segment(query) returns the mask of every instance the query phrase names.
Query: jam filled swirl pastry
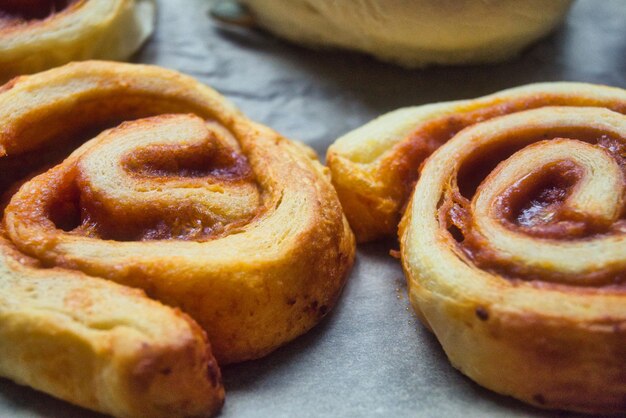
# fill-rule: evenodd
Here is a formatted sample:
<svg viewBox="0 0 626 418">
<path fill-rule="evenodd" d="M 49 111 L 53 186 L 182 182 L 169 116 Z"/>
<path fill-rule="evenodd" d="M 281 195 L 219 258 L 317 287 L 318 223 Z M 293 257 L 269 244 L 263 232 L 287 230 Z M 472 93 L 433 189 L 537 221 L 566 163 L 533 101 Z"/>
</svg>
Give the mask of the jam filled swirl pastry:
<svg viewBox="0 0 626 418">
<path fill-rule="evenodd" d="M 0 82 L 8 81 L 12 76 L 37 72 L 73 61 L 97 58 L 101 59 L 124 60 L 134 53 L 152 33 L 154 25 L 155 5 L 154 0 L 1 0 L 0 5 Z"/>
<path fill-rule="evenodd" d="M 3 87 L 0 97 L 0 160 L 8 202 L 4 211 L 0 267 L 0 374 L 92 409 L 123 416 L 191 416 L 209 414 L 219 408 L 223 394 L 213 355 L 221 365 L 260 357 L 309 330 L 327 314 L 337 301 L 354 258 L 354 239 L 327 174 L 310 148 L 287 140 L 270 129 L 250 121 L 213 90 L 183 75 L 156 67 L 102 62 L 84 62 L 17 79 Z M 51 329 L 37 322 L 40 309 L 66 319 Z M 40 165 L 72 147 L 76 149 L 59 164 L 46 167 Z M 131 403 L 155 402 L 152 413 L 136 413 Z M 34 363 L 27 360 L 38 350 L 55 352 Z M 169 392 L 150 392 L 151 384 L 160 388 L 167 383 Z M 24 294 L 20 304 L 13 304 L 14 292 Z M 102 133 L 77 148 L 76 144 L 98 132 Z M 34 170 L 35 174 L 15 185 L 10 184 Z M 142 289 L 154 302 L 129 288 Z M 137 401 L 128 387 L 144 395 Z M 21 333 L 14 329 L 14 322 L 23 324 Z M 87 358 L 74 361 L 76 351 Z M 132 397 L 119 400 L 108 393 Z M 24 344 L 14 345 L 19 334 Z"/>
<path fill-rule="evenodd" d="M 580 83 L 561 83 L 534 84 L 503 91 L 477 99 L 433 104 L 401 109 L 387 114 L 341 137 L 329 148 L 327 158 L 333 181 L 349 221 L 358 241 L 363 242 L 393 235 L 419 175 L 419 167 L 435 150 L 464 128 L 495 117 L 530 109 L 548 106 L 603 107 L 626 114 L 626 93 L 620 89 Z"/>
<path fill-rule="evenodd" d="M 604 108 L 582 107 L 544 107 L 510 114 L 473 125 L 459 132 L 426 161 L 400 226 L 401 256 L 407 279 L 411 303 L 423 323 L 435 333 L 453 365 L 481 385 L 541 407 L 596 413 L 626 413 L 626 227 L 624 198 L 626 187 L 626 116 Z M 606 90 L 616 96 L 625 94 L 619 90 Z"/>
</svg>

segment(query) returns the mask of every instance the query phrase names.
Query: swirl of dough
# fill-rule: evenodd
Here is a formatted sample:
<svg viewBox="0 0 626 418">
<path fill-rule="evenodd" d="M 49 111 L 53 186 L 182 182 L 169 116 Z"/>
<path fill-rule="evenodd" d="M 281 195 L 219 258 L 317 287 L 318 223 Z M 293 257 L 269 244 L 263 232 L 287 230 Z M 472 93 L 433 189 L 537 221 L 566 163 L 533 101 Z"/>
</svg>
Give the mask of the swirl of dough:
<svg viewBox="0 0 626 418">
<path fill-rule="evenodd" d="M 0 4 L 0 83 L 15 76 L 37 72 L 70 62 L 95 58 L 115 60 L 124 60 L 134 53 L 152 33 L 154 25 L 155 7 L 154 0 L 3 0 Z"/>
<path fill-rule="evenodd" d="M 401 109 L 382 116 L 340 138 L 329 148 L 327 159 L 332 178 L 351 226 L 359 242 L 364 242 L 395 234 L 398 223 L 418 178 L 420 165 L 438 148 L 463 129 L 478 123 L 495 117 L 530 109 L 551 106 L 588 107 L 602 107 L 626 114 L 626 92 L 621 89 L 589 84 L 560 82 L 556 83 L 541 83 L 510 89 L 477 99 L 433 104 Z"/>
<path fill-rule="evenodd" d="M 12 188 L 4 213 L 4 245 L 12 248 L 0 262 L 17 283 L 30 277 L 25 265 L 15 272 L 11 266 L 34 262 L 33 273 L 43 276 L 51 266 L 56 276 L 81 274 L 86 292 L 94 281 L 143 289 L 151 298 L 185 312 L 208 334 L 212 352 L 221 365 L 260 357 L 309 330 L 328 313 L 337 301 L 354 258 L 354 240 L 332 185 L 311 149 L 283 138 L 270 129 L 251 122 L 213 90 L 185 76 L 156 67 L 102 62 L 83 62 L 21 78 L 5 86 L 0 96 L 0 166 L 8 172 L 27 163 L 39 164 L 37 155 L 56 156 L 58 149 L 76 149 L 60 163 Z M 22 376 L 30 371 L 24 364 L 21 377 L 3 369 L 0 361 L 0 373 L 89 408 L 117 414 L 116 406 L 84 402 L 66 394 L 64 383 L 52 388 Z M 216 384 L 211 396 L 218 400 L 202 413 L 215 411 L 219 405 L 221 385 Z M 183 409 L 172 413 L 172 408 L 163 411 L 163 416 L 194 415 Z M 192 381 L 171 390 L 175 394 L 186 390 Z M 144 319 L 131 316 L 123 319 L 131 325 Z M 95 130 L 100 135 L 76 148 L 76 143 L 92 137 Z M 22 177 L 24 169 L 19 168 L 11 181 Z M 211 376 L 220 383 L 214 362 Z M 82 309 L 76 308 L 72 315 L 82 319 Z M 212 357 L 203 350 L 205 367 Z M 197 385 L 195 395 L 208 388 Z M 11 297 L 0 290 L 0 300 Z M 132 314 L 133 306 L 128 302 L 127 313 Z"/>
<path fill-rule="evenodd" d="M 464 129 L 435 152 L 424 165 L 400 227 L 402 263 L 406 272 L 411 303 L 422 321 L 435 333 L 453 365 L 483 386 L 544 408 L 563 409 L 593 413 L 625 413 L 626 400 L 626 307 L 626 243 L 624 211 L 626 159 L 626 116 L 610 110 L 590 107 L 544 107 L 495 118 Z"/>
</svg>

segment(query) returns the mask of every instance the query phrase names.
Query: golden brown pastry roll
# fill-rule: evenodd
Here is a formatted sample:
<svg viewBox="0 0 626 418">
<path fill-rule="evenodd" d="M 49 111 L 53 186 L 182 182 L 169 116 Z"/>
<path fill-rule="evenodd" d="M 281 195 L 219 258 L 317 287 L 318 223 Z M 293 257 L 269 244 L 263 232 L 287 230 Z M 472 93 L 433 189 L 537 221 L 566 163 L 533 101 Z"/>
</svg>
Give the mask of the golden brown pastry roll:
<svg viewBox="0 0 626 418">
<path fill-rule="evenodd" d="M 201 328 L 206 332 L 213 353 L 221 365 L 260 357 L 309 330 L 325 316 L 336 303 L 354 258 L 354 239 L 327 174 L 309 147 L 287 140 L 268 128 L 251 122 L 215 91 L 183 75 L 157 67 L 86 61 L 15 79 L 0 89 L 0 186 L 6 191 L 0 258 L 0 335 L 0 374 L 91 409 L 122 416 L 179 416 L 212 414 L 220 405 L 223 395 L 216 367 Z M 65 354 L 40 358 L 35 365 L 27 359 L 35 348 L 27 341 L 50 329 L 37 350 L 85 353 L 87 360 Z M 41 307 L 65 319 L 51 329 L 35 315 Z M 25 288 L 19 306 L 7 305 L 15 288 Z M 128 288 L 141 288 L 149 297 L 176 309 L 167 308 Z M 1 333 L 14 322 L 20 324 L 21 332 Z M 140 412 L 139 406 L 153 402 L 157 407 Z M 154 379 L 159 390 L 147 391 Z M 47 286 L 57 289 L 48 297 Z M 59 164 L 44 165 L 56 158 Z M 55 375 L 61 367 L 66 375 Z"/>
<path fill-rule="evenodd" d="M 518 101 L 498 101 L 499 108 L 518 112 L 481 121 L 458 132 L 425 161 L 400 227 L 401 255 L 411 302 L 422 322 L 434 332 L 454 367 L 485 387 L 544 408 L 596 413 L 626 414 L 626 222 L 624 216 L 626 136 L 626 116 L 613 110 L 625 111 L 624 90 L 568 84 L 529 87 L 507 93 L 555 104 L 576 104 L 521 110 Z M 567 94 L 569 103 L 561 103 Z"/>
<path fill-rule="evenodd" d="M 586 107 L 602 107 L 626 114 L 626 93 L 621 89 L 581 83 L 561 83 L 534 84 L 503 91 L 477 99 L 432 104 L 395 110 L 341 137 L 329 148 L 327 158 L 333 181 L 349 221 L 358 241 L 364 242 L 395 234 L 398 223 L 419 176 L 419 167 L 434 151 L 463 129 L 488 119 L 529 109 L 551 106 Z"/>
<path fill-rule="evenodd" d="M 124 60 L 134 53 L 152 32 L 154 25 L 155 5 L 154 0 L 2 0 L 0 4 L 0 82 L 4 82 L 13 76 L 37 72 L 73 61 L 97 58 L 101 59 Z"/>
</svg>

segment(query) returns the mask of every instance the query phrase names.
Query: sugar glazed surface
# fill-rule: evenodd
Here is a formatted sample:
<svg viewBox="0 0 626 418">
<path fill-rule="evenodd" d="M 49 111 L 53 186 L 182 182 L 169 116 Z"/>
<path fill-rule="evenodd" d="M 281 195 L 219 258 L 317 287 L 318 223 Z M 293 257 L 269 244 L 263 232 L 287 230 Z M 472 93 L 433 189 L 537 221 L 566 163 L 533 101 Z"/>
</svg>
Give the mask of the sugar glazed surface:
<svg viewBox="0 0 626 418">
<path fill-rule="evenodd" d="M 332 185 L 312 150 L 250 121 L 215 91 L 175 72 L 156 67 L 86 61 L 15 80 L 0 89 L 0 166 L 4 214 L 0 232 L 0 375 L 88 408 L 117 416 L 142 417 L 209 416 L 219 410 L 225 398 L 218 365 L 259 358 L 310 329 L 334 307 L 354 259 L 354 240 Z"/>
</svg>

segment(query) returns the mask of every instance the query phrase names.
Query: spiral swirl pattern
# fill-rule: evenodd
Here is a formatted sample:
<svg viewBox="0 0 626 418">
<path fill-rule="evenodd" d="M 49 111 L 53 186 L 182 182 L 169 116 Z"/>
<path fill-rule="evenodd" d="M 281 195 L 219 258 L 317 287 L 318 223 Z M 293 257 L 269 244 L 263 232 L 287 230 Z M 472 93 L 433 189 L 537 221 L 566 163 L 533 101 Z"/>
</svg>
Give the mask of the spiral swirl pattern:
<svg viewBox="0 0 626 418">
<path fill-rule="evenodd" d="M 434 153 L 425 163 L 400 227 L 402 261 L 407 276 L 411 302 L 423 322 L 436 334 L 453 365 L 485 387 L 543 407 L 597 413 L 624 413 L 626 409 L 625 351 L 626 333 L 626 240 L 624 219 L 626 116 L 607 109 L 588 107 L 545 107 L 494 118 L 464 129 Z"/>
<path fill-rule="evenodd" d="M 308 147 L 286 140 L 273 131 L 248 120 L 213 90 L 177 73 L 154 67 L 88 61 L 15 80 L 0 93 L 0 163 L 7 168 L 48 160 L 105 127 L 115 125 L 79 147 L 58 164 L 11 188 L 4 213 L 2 246 L 6 247 L 0 263 L 5 269 L 0 282 L 23 283 L 51 268 L 57 276 L 80 276 L 87 292 L 95 282 L 112 287 L 109 281 L 144 290 L 151 298 L 182 310 L 197 322 L 186 319 L 197 333 L 196 344 L 205 348 L 197 362 L 207 370 L 212 357 L 196 323 L 207 333 L 214 356 L 222 364 L 258 358 L 310 329 L 334 306 L 354 258 L 354 240 L 335 193 L 324 170 Z M 111 413 L 119 402 L 89 402 L 64 394 L 62 387 L 46 386 L 24 376 L 31 372 L 25 364 L 21 370 L 3 369 L 0 361 L 0 373 L 91 408 Z M 218 371 L 213 361 L 209 381 L 214 387 L 195 385 L 194 398 L 203 413 L 217 410 L 223 397 Z M 54 308 L 82 319 L 84 307 L 65 304 Z M 183 373 L 177 380 L 188 382 L 178 388 L 170 387 L 171 393 L 188 396 L 190 382 Z M 160 416 L 190 415 L 189 410 L 164 407 Z M 134 325 L 133 304 L 127 301 L 124 322 Z M 11 286 L 0 290 L 0 301 L 10 298 Z M 20 169 L 3 182 L 7 186 L 23 174 Z M 55 278 L 50 283 L 63 289 L 67 280 Z M 165 317 L 170 309 L 147 300 L 141 303 L 157 305 Z M 211 391 L 214 401 L 206 406 L 207 393 Z M 0 302 L 0 330 L 3 306 Z M 165 338 L 161 345 L 173 344 Z"/>
<path fill-rule="evenodd" d="M 401 109 L 387 114 L 340 138 L 329 148 L 327 158 L 333 181 L 358 241 L 364 242 L 395 234 L 402 214 L 419 176 L 419 168 L 434 151 L 465 128 L 492 118 L 531 109 L 554 106 L 606 108 L 621 113 L 626 113 L 626 93 L 620 89 L 581 83 L 563 83 L 541 83 L 507 90 L 477 99 L 433 104 Z"/>
</svg>

